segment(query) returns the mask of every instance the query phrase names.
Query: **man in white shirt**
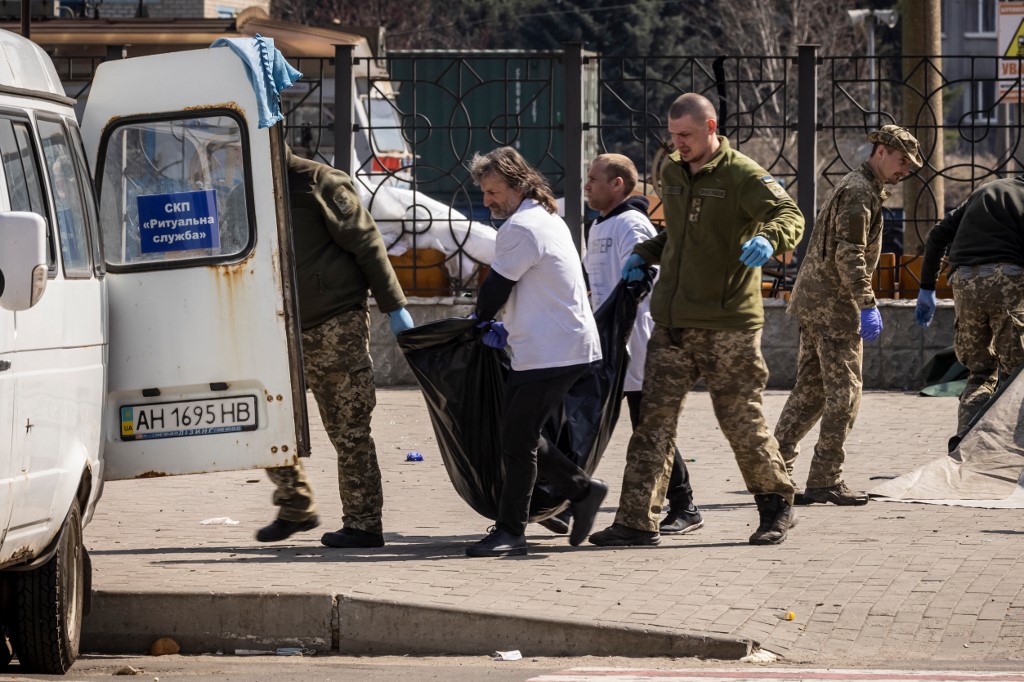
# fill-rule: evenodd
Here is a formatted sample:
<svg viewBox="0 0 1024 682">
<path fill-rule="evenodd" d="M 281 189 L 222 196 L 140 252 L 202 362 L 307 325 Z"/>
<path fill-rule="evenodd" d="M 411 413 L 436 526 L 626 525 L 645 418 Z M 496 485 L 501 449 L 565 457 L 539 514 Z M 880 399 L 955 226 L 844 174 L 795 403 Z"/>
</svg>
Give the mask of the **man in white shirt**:
<svg viewBox="0 0 1024 682">
<path fill-rule="evenodd" d="M 593 159 L 584 189 L 589 207 L 601 214 L 590 229 L 584 263 L 590 282 L 590 298 L 595 312 L 611 294 L 620 281 L 623 266 L 636 245 L 655 236 L 657 232 L 646 214 L 650 204 L 644 196 L 630 196 L 639 181 L 636 167 L 628 157 L 618 154 L 603 154 Z M 659 525 L 661 534 L 680 534 L 692 532 L 703 526 L 703 518 L 693 502 L 693 494 L 686 465 L 676 447 L 668 490 L 669 512 Z M 623 387 L 632 426 L 636 429 L 639 419 L 647 344 L 654 326 L 650 311 L 650 297 L 646 297 L 638 307 L 636 321 L 629 341 L 630 363 Z"/>
<path fill-rule="evenodd" d="M 482 341 L 492 348 L 510 347 L 511 371 L 504 390 L 501 430 L 505 476 L 495 528 L 484 538 L 466 549 L 468 557 L 489 557 L 527 554 L 525 531 L 534 486 L 539 474 L 558 493 L 572 502 L 573 525 L 569 543 L 576 546 L 586 539 L 608 488 L 603 482 L 592 478 L 542 435 L 544 423 L 556 413 L 570 387 L 602 358 L 599 335 L 587 298 L 582 266 L 567 225 L 556 214 L 555 200 L 544 178 L 515 150 L 505 146 L 483 156 L 475 155 L 469 164 L 470 173 L 483 192 L 483 202 L 494 218 L 505 220 L 498 231 L 490 274 L 481 286 L 475 314 L 487 328 Z M 503 321 L 493 321 L 499 310 L 503 310 Z"/>
</svg>

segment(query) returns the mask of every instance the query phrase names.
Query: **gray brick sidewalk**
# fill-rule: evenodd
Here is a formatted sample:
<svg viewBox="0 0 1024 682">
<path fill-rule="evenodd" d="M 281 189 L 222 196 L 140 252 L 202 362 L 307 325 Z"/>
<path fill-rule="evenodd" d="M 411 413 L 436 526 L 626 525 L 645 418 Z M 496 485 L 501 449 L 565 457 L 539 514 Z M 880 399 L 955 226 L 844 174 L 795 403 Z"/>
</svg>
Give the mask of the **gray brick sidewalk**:
<svg viewBox="0 0 1024 682">
<path fill-rule="evenodd" d="M 638 549 L 573 548 L 538 526 L 530 526 L 531 553 L 522 559 L 467 559 L 464 545 L 479 538 L 491 522 L 476 515 L 455 493 L 442 465 L 420 392 L 412 389 L 379 390 L 374 426 L 384 478 L 386 548 L 350 553 L 320 546 L 319 533 L 341 525 L 332 451 L 317 420 L 312 426 L 314 447 L 309 466 L 324 526 L 281 545 L 261 545 L 252 540 L 253 531 L 273 518 L 269 484 L 259 471 L 111 483 L 85 536 L 93 561 L 97 607 L 122 610 L 125 621 L 141 618 L 143 598 L 151 599 L 164 622 L 149 625 L 169 635 L 191 618 L 174 609 L 217 610 L 234 598 L 250 600 L 255 615 L 284 627 L 307 620 L 338 618 L 318 600 L 362 606 L 366 618 L 405 623 L 417 609 L 441 615 L 448 638 L 459 638 L 462 611 L 469 629 L 484 631 L 478 614 L 505 614 L 529 644 L 533 618 L 546 637 L 545 619 L 581 626 L 602 628 L 654 635 L 678 632 L 751 639 L 795 662 L 867 664 L 937 660 L 968 666 L 971 662 L 1024 660 L 1024 524 L 1020 512 L 873 502 L 860 508 L 801 507 L 799 525 L 780 547 L 752 547 L 745 541 L 756 523 L 756 511 L 713 415 L 707 393 L 697 392 L 689 398 L 680 427 L 680 446 L 690 463 L 696 497 L 708 523 L 694 535 L 664 539 L 661 547 Z M 955 421 L 956 401 L 893 393 L 868 393 L 849 443 L 846 479 L 853 488 L 871 488 L 870 477 L 900 474 L 941 454 Z M 617 498 L 629 428 L 624 416 L 597 473 L 612 486 L 596 528 L 610 524 Z M 278 614 L 281 602 L 282 595 L 308 596 L 308 609 Z M 765 396 L 769 422 L 773 425 L 787 394 L 773 391 Z M 796 469 L 804 477 L 815 433 L 810 433 Z M 335 649 L 358 631 L 335 627 L 337 641 L 319 645 Z M 200 525 L 212 517 L 231 517 L 239 525 Z M 422 451 L 424 462 L 405 463 L 407 451 Z M 796 613 L 792 622 L 778 617 L 787 611 Z M 598 653 L 581 645 L 578 655 Z"/>
</svg>

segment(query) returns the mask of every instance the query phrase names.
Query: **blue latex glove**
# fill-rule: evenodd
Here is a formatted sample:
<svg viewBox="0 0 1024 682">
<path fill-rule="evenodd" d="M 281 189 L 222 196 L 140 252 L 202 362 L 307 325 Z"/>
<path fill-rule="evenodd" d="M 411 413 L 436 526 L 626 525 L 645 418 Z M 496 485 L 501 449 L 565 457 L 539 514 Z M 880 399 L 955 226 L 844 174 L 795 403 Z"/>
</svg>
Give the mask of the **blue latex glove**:
<svg viewBox="0 0 1024 682">
<path fill-rule="evenodd" d="M 389 313 L 389 321 L 392 334 L 396 337 L 402 332 L 415 326 L 411 316 L 406 309 L 403 307 Z"/>
<path fill-rule="evenodd" d="M 756 236 L 743 244 L 741 248 L 740 262 L 749 267 L 759 267 L 763 265 L 770 259 L 774 252 L 774 248 L 769 240 L 762 236 Z"/>
<path fill-rule="evenodd" d="M 622 269 L 622 279 L 628 281 L 640 281 L 644 279 L 646 262 L 642 257 L 634 253 L 629 256 L 625 262 Z"/>
<path fill-rule="evenodd" d="M 936 300 L 936 294 L 934 290 L 928 290 L 920 289 L 915 310 L 915 320 L 918 326 L 924 328 L 929 326 L 935 313 L 937 305 Z"/>
<path fill-rule="evenodd" d="M 873 307 L 861 310 L 861 321 L 860 336 L 866 341 L 875 341 L 880 335 L 883 328 L 882 318 L 877 308 Z"/>
<path fill-rule="evenodd" d="M 486 346 L 496 349 L 504 349 L 507 344 L 508 333 L 503 323 L 494 321 L 487 321 L 476 326 L 479 328 L 487 328 L 482 337 L 482 341 Z"/>
</svg>

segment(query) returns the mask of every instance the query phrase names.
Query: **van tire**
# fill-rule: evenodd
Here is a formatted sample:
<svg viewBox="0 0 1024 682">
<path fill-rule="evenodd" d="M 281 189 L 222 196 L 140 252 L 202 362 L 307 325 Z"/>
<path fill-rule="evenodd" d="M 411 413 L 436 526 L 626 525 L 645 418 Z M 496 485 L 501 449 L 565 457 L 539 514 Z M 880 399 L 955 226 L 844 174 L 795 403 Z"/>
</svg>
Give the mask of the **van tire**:
<svg viewBox="0 0 1024 682">
<path fill-rule="evenodd" d="M 56 553 L 47 563 L 36 569 L 18 575 L 15 590 L 17 618 L 14 628 L 14 648 L 23 672 L 49 674 L 65 674 L 78 657 L 84 601 L 85 565 L 80 505 L 75 499 L 67 516 Z"/>
</svg>

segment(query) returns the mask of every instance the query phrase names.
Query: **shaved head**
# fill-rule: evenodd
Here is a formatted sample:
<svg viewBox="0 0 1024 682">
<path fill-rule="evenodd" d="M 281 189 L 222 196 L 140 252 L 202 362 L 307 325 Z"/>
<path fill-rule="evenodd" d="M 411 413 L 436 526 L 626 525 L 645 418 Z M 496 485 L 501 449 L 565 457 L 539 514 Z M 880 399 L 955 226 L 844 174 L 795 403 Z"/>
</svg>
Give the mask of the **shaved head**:
<svg viewBox="0 0 1024 682">
<path fill-rule="evenodd" d="M 691 172 L 696 172 L 721 148 L 717 135 L 717 114 L 713 105 L 707 98 L 696 93 L 685 93 L 677 98 L 670 106 L 667 129 L 680 160 L 689 165 Z"/>
<path fill-rule="evenodd" d="M 670 108 L 669 115 L 669 119 L 678 119 L 688 116 L 698 120 L 713 120 L 717 121 L 717 113 L 712 102 L 705 97 L 696 93 L 685 93 L 677 98 L 672 104 Z"/>
</svg>

